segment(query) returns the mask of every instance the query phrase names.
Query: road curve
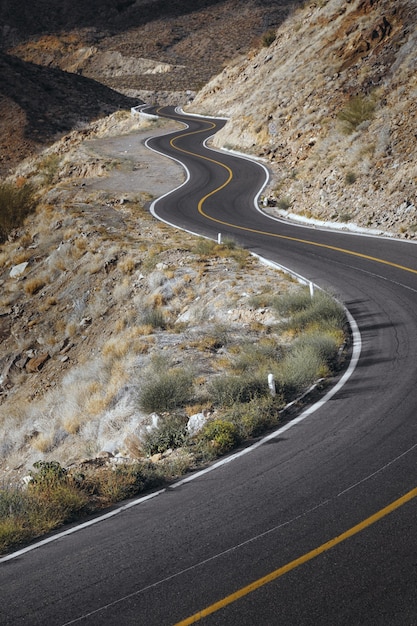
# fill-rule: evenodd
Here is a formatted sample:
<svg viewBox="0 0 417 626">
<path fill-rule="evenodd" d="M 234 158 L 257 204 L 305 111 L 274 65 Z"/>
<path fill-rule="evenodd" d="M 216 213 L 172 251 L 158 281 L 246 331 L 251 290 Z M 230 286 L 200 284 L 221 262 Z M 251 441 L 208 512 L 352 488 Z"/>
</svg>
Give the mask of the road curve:
<svg viewBox="0 0 417 626">
<path fill-rule="evenodd" d="M 205 148 L 203 143 L 223 122 L 186 118 L 187 127 L 164 138 L 152 139 L 151 147 L 182 161 L 189 171 L 189 182 L 154 205 L 154 213 L 168 222 L 208 236 L 230 235 L 251 251 L 290 268 L 339 296 L 356 320 L 363 340 L 358 366 L 343 388 L 308 418 L 260 445 L 252 452 L 188 482 L 183 482 L 113 517 L 0 564 L 0 624 L 185 624 L 203 620 L 205 624 L 227 625 L 280 624 L 416 624 L 417 620 L 417 557 L 415 525 L 417 510 L 417 396 L 415 385 L 417 370 L 417 246 L 406 242 L 305 228 L 269 218 L 255 209 L 254 202 L 266 174 L 259 165 Z M 177 115 L 170 109 L 160 113 Z"/>
</svg>

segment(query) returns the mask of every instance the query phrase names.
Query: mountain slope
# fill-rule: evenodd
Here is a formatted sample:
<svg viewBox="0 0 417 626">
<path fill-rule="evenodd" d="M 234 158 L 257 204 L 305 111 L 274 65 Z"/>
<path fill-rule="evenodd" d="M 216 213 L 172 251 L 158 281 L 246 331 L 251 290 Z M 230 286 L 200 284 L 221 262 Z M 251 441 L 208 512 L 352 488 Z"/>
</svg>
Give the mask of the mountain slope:
<svg viewBox="0 0 417 626">
<path fill-rule="evenodd" d="M 0 116 L 2 120 L 0 138 L 0 174 L 4 174 L 22 158 L 34 153 L 40 146 L 51 142 L 61 134 L 101 116 L 107 115 L 119 109 L 125 109 L 138 104 L 138 100 L 124 96 L 90 79 L 67 73 L 55 68 L 48 68 L 25 62 L 15 57 L 0 53 L 0 73 L 2 80 L 0 95 Z"/>
<path fill-rule="evenodd" d="M 193 104 L 193 110 L 228 116 L 230 120 L 215 139 L 216 146 L 226 145 L 266 157 L 274 174 L 269 191 L 270 203 L 281 209 L 306 216 L 336 222 L 353 222 L 414 239 L 417 228 L 416 206 L 417 158 L 416 143 L 417 127 L 416 77 L 417 13 L 415 3 L 410 1 L 392 3 L 385 0 L 357 0 L 347 3 L 337 0 L 312 4 L 297 11 L 278 29 L 276 39 L 270 46 L 235 62 L 203 88 Z"/>
<path fill-rule="evenodd" d="M 58 4 L 50 0 L 24 1 L 17 4 L 11 0 L 4 0 L 0 6 L 0 48 L 23 61 L 49 68 L 48 84 L 38 88 L 34 65 L 17 70 L 17 59 L 13 63 L 14 69 L 5 66 L 4 58 L 0 70 L 6 81 L 0 81 L 1 112 L 0 134 L 4 139 L 1 149 L 0 175 L 4 174 L 23 157 L 34 152 L 44 142 L 50 142 L 56 132 L 65 130 L 108 110 L 105 104 L 110 96 L 97 91 L 97 100 L 104 105 L 95 107 L 91 84 L 74 78 L 74 85 L 65 94 L 57 107 L 57 98 L 64 75 L 51 71 L 55 68 L 93 79 L 119 92 L 140 100 L 175 103 L 186 103 L 190 94 L 203 85 L 237 54 L 244 54 L 266 30 L 278 27 L 300 0 L 249 0 L 244 3 L 237 0 L 180 0 L 167 3 L 160 0 L 93 0 L 89 3 L 63 0 Z M 47 123 L 33 123 L 45 107 L 52 110 Z M 14 70 L 13 94 L 5 92 L 9 79 L 6 74 Z M 111 100 L 119 106 L 130 107 L 130 103 L 113 95 Z M 37 70 L 42 82 L 46 80 L 46 71 Z M 70 106 L 67 115 L 64 110 L 66 100 Z M 24 136 L 19 130 L 26 126 Z M 80 111 L 78 120 L 76 113 L 78 106 Z"/>
</svg>

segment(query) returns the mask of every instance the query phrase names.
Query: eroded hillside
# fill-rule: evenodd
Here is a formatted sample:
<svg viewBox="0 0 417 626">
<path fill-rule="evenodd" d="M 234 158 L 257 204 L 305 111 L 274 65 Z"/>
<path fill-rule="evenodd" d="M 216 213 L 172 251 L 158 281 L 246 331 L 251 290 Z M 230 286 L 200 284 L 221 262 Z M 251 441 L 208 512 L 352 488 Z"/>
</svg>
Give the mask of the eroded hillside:
<svg viewBox="0 0 417 626">
<path fill-rule="evenodd" d="M 356 0 L 347 3 L 339 0 L 310 3 L 290 16 L 278 30 L 276 38 L 269 47 L 236 61 L 201 90 L 191 110 L 227 116 L 230 120 L 214 140 L 216 145 L 241 149 L 267 159 L 273 175 L 268 194 L 272 212 L 289 213 L 338 224 L 351 222 L 408 238 L 416 238 L 417 126 L 416 74 L 417 20 L 415 3 L 410 1 Z"/>
<path fill-rule="evenodd" d="M 37 0 L 35 10 L 32 2 L 20 2 L 18 6 L 13 0 L 5 0 L 0 6 L 0 49 L 8 52 L 7 62 L 3 59 L 0 69 L 3 79 L 0 83 L 0 176 L 6 175 L 23 157 L 34 153 L 41 146 L 56 139 L 59 134 L 121 107 L 131 106 L 121 94 L 134 98 L 137 105 L 140 101 L 178 104 L 183 104 L 228 62 L 238 54 L 245 54 L 269 30 L 277 27 L 301 0 L 249 0 L 243 3 L 236 0 L 202 0 L 167 2 L 156 0 L 115 0 L 79 2 Z M 119 93 L 104 97 L 103 84 Z M 90 96 L 96 89 L 97 105 Z M 49 124 L 42 122 L 46 112 Z M 64 111 L 67 100 L 68 116 Z"/>
</svg>

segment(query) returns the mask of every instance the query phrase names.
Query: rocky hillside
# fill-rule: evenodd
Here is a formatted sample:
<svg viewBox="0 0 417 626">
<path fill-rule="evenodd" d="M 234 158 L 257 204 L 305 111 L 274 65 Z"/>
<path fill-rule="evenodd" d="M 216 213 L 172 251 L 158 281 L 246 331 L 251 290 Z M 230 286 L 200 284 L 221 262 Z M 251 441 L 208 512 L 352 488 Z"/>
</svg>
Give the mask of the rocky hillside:
<svg viewBox="0 0 417 626">
<path fill-rule="evenodd" d="M 186 235 L 176 235 L 149 217 L 145 203 L 182 180 L 182 170 L 145 151 L 136 132 L 161 132 L 160 122 L 148 129 L 127 112 L 113 112 L 138 102 L 139 97 L 183 97 L 226 65 L 197 95 L 190 109 L 231 118 L 214 140 L 217 145 L 246 151 L 266 159 L 272 173 L 267 210 L 345 226 L 349 222 L 412 239 L 416 237 L 416 6 L 411 0 L 393 3 L 386 0 L 320 0 L 291 11 L 298 3 L 248 1 L 243 5 L 234 0 L 186 3 L 134 2 L 101 2 L 96 17 L 74 2 L 70 19 L 63 2 L 55 20 L 49 1 L 39 2 L 40 11 L 29 27 L 25 2 L 18 14 L 8 0 L 1 5 L 7 54 L 1 54 L 2 170 L 57 139 L 45 152 L 20 164 L 10 179 L 18 186 L 30 180 L 37 192 L 38 210 L 0 249 L 0 431 L 0 478 L 25 473 L 33 460 L 55 458 L 67 464 L 103 452 L 137 454 L 138 433 L 148 415 L 137 407 L 143 382 L 161 368 L 196 366 L 198 390 L 206 389 L 210 377 L 232 365 L 233 355 L 256 344 L 269 348 L 289 339 L 271 335 L 269 312 L 261 303 L 265 293 L 290 290 L 293 286 L 270 269 L 261 269 L 241 251 L 226 246 L 208 254 Z M 223 347 L 228 340 L 233 348 L 227 361 Z M 189 412 L 204 410 L 202 404 L 188 407 Z"/>
<path fill-rule="evenodd" d="M 16 57 L 0 53 L 0 74 L 2 78 L 0 92 L 0 176 L 5 175 L 22 159 L 38 151 L 73 128 L 81 128 L 92 120 L 108 115 L 116 110 L 129 108 L 139 103 L 137 99 L 129 98 L 91 79 L 64 72 L 56 68 L 45 67 L 26 62 Z"/>
<path fill-rule="evenodd" d="M 186 104 L 187 99 L 238 54 L 244 54 L 270 29 L 275 29 L 287 16 L 292 7 L 299 5 L 299 0 L 249 0 L 243 3 L 237 0 L 178 0 L 171 2 L 156 0 L 94 0 L 87 2 L 62 0 L 58 3 L 46 0 L 16 2 L 5 0 L 0 4 L 0 48 L 24 62 L 17 69 L 18 61 L 14 60 L 13 92 L 10 96 L 9 81 L 11 55 L 2 61 L 1 74 L 7 71 L 5 83 L 0 82 L 0 135 L 2 139 L 0 177 L 23 156 L 33 152 L 44 141 L 50 142 L 60 132 L 109 111 L 110 106 L 131 106 L 127 101 L 113 95 L 112 99 L 97 86 L 97 106 L 91 99 L 95 84 L 75 78 L 74 73 L 89 78 L 137 100 Z M 33 122 L 44 108 L 48 110 L 49 124 Z M 68 100 L 69 107 L 68 116 L 63 115 L 63 107 L 57 106 L 57 95 L 62 105 Z M 79 107 L 79 120 L 74 114 Z M 33 63 L 46 69 L 36 69 Z"/>
<path fill-rule="evenodd" d="M 338 225 L 350 222 L 408 238 L 417 238 L 416 190 L 417 174 L 417 71 L 417 8 L 414 1 L 362 0 L 320 0 L 294 12 L 277 31 L 275 40 L 270 45 L 234 62 L 200 91 L 192 107 L 194 111 L 227 116 L 230 120 L 214 140 L 216 145 L 241 149 L 265 158 L 273 174 L 268 194 L 272 213 L 289 213 Z"/>
<path fill-rule="evenodd" d="M 233 373 L 240 366 L 247 376 L 252 366 L 268 368 L 272 358 L 280 359 L 295 333 L 278 329 L 279 316 L 267 302 L 298 287 L 295 282 L 272 268 L 264 266 L 230 241 L 221 245 L 178 232 L 152 218 L 146 205 L 151 198 L 177 186 L 185 177 L 180 166 L 146 149 L 142 142 L 148 135 L 172 130 L 172 122 L 145 122 L 137 116 L 119 112 L 82 130 L 68 134 L 38 158 L 29 159 L 18 168 L 17 184 L 27 179 L 37 190 L 38 210 L 0 247 L 0 485 L 18 481 L 37 460 L 56 460 L 66 465 L 101 455 L 119 454 L 128 460 L 144 456 L 143 437 L 156 418 L 148 404 L 142 405 L 144 389 L 166 373 L 187 379 L 187 416 L 214 414 L 209 391 L 212 378 Z M 319 364 L 319 375 L 313 368 L 313 380 L 326 372 Z M 344 335 L 336 332 L 336 341 L 341 342 Z M 317 334 L 317 324 L 314 320 L 313 341 Z M 262 378 L 265 387 L 267 369 Z"/>
</svg>

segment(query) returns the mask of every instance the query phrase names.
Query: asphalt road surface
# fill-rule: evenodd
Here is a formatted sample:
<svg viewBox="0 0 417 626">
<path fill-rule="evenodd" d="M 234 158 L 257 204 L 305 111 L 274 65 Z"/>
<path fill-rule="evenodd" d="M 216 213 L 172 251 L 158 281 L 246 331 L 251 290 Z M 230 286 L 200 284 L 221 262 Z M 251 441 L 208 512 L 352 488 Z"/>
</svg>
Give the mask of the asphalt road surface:
<svg viewBox="0 0 417 626">
<path fill-rule="evenodd" d="M 184 130 L 152 140 L 151 147 L 184 162 L 190 177 L 186 184 L 154 205 L 153 212 L 168 223 L 215 238 L 220 231 L 257 254 L 294 270 L 340 297 L 356 321 L 362 342 L 358 364 L 341 389 L 298 422 L 279 431 L 256 448 L 209 472 L 201 473 L 111 517 L 7 560 L 0 560 L 0 624 L 159 625 L 201 623 L 213 625 L 417 625 L 417 419 L 417 246 L 406 242 L 305 228 L 269 218 L 255 209 L 256 197 L 265 181 L 265 170 L 256 163 L 204 148 L 204 142 L 223 122 L 188 118 Z M 171 108 L 159 113 L 177 115 Z"/>
</svg>

